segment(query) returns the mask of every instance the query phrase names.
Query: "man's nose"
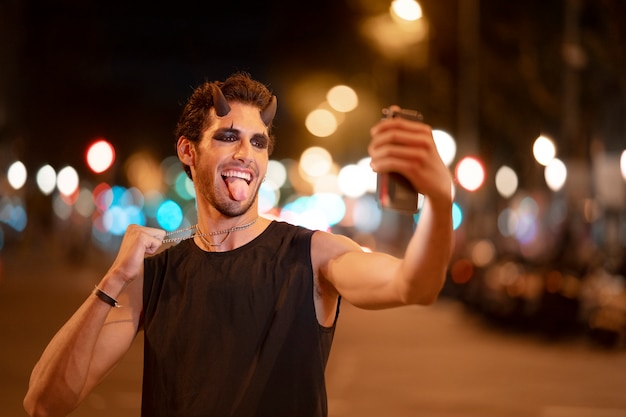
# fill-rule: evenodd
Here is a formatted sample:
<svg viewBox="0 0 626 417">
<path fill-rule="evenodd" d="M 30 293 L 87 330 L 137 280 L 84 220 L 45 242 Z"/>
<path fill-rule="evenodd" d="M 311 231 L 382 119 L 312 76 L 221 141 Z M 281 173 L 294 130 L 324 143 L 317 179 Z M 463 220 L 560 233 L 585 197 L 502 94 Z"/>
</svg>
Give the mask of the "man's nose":
<svg viewBox="0 0 626 417">
<path fill-rule="evenodd" d="M 236 151 L 233 158 L 240 160 L 244 162 L 248 161 L 252 159 L 251 154 L 252 156 L 252 146 L 249 140 L 239 140 Z"/>
</svg>

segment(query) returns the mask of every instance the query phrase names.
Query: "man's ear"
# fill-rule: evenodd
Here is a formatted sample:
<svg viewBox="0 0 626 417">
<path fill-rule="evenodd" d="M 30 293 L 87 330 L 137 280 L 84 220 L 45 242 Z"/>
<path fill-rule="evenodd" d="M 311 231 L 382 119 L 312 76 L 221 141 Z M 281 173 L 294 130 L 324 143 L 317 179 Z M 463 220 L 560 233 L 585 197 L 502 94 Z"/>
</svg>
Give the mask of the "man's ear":
<svg viewBox="0 0 626 417">
<path fill-rule="evenodd" d="M 182 163 L 188 166 L 194 166 L 195 160 L 195 151 L 194 144 L 188 139 L 184 136 L 182 136 L 178 139 L 177 146 L 177 153 L 178 157 Z"/>
</svg>

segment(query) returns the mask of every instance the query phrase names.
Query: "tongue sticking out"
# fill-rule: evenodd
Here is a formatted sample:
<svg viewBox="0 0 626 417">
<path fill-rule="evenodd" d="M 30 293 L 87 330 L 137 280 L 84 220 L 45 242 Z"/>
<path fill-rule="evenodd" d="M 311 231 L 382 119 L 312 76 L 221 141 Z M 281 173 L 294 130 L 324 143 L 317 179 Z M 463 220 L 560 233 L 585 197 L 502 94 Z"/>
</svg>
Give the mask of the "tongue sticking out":
<svg viewBox="0 0 626 417">
<path fill-rule="evenodd" d="M 248 183 L 244 180 L 239 178 L 232 177 L 226 179 L 226 183 L 229 189 L 230 195 L 233 200 L 240 201 L 247 200 L 249 192 L 249 187 Z"/>
</svg>

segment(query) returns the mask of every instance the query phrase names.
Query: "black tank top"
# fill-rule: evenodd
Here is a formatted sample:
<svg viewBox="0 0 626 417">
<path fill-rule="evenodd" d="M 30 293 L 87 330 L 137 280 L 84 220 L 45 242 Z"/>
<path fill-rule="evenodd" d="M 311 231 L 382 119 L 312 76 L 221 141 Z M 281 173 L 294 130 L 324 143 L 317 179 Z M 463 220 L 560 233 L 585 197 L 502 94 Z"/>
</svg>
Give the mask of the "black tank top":
<svg viewBox="0 0 626 417">
<path fill-rule="evenodd" d="M 327 415 L 327 402 L 324 373 L 334 333 L 335 324 L 329 328 L 319 325 L 315 314 L 311 257 L 311 241 L 312 231 L 281 222 L 272 222 L 262 234 L 249 243 L 232 251 L 208 253 L 198 248 L 190 239 L 144 261 L 144 363 L 142 417 L 217 417 L 221 416 L 252 417 L 315 417 Z"/>
</svg>

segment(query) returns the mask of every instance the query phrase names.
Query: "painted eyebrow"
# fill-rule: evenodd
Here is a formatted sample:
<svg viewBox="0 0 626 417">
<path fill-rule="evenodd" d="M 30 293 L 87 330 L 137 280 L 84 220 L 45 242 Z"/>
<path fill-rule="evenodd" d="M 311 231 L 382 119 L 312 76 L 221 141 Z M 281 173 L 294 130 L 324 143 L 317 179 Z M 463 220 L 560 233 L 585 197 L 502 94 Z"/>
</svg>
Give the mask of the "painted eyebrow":
<svg viewBox="0 0 626 417">
<path fill-rule="evenodd" d="M 238 135 L 240 132 L 239 130 L 234 128 L 231 126 L 232 127 L 224 128 L 220 128 L 215 131 L 215 133 L 233 133 Z"/>
</svg>

